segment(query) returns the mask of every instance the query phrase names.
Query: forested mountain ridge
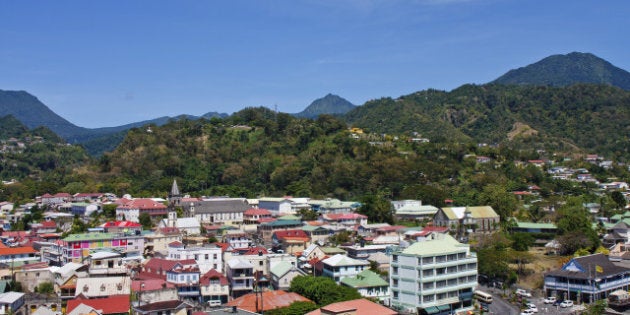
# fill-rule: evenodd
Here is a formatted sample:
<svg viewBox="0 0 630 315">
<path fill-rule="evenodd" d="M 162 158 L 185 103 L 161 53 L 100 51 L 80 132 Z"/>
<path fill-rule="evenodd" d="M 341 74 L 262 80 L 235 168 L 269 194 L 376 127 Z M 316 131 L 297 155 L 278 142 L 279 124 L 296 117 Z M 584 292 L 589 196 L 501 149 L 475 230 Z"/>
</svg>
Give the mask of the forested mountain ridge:
<svg viewBox="0 0 630 315">
<path fill-rule="evenodd" d="M 34 180 L 42 180 L 51 176 L 63 176 L 74 171 L 74 167 L 79 167 L 88 163 L 90 159 L 81 147 L 69 145 L 60 137 L 46 127 L 37 127 L 30 130 L 12 115 L 0 117 L 0 179 L 5 180 L 14 179 L 21 181 L 25 179 Z"/>
<path fill-rule="evenodd" d="M 582 84 L 565 87 L 525 86 L 488 85 L 465 85 L 450 92 L 431 90 L 422 91 L 395 99 L 388 98 L 370 101 L 343 116 L 350 125 L 363 128 L 379 133 L 405 134 L 418 133 L 432 141 L 464 141 L 468 139 L 482 143 L 492 143 L 524 142 L 542 149 L 566 150 L 572 148 L 602 153 L 627 159 L 630 155 L 628 146 L 623 144 L 630 129 L 630 92 L 609 86 Z"/>
<path fill-rule="evenodd" d="M 306 108 L 301 112 L 294 115 L 298 117 L 309 118 L 315 118 L 322 114 L 344 114 L 357 107 L 345 99 L 339 96 L 335 95 L 329 93 L 325 96 L 314 101 Z"/>
<path fill-rule="evenodd" d="M 516 85 L 533 85 L 566 86 L 579 83 L 601 84 L 615 86 L 626 90 L 630 90 L 630 72 L 616 67 L 609 62 L 594 55 L 589 53 L 573 52 L 565 55 L 552 55 L 530 65 L 509 71 L 491 83 L 497 84 Z"/>
</svg>

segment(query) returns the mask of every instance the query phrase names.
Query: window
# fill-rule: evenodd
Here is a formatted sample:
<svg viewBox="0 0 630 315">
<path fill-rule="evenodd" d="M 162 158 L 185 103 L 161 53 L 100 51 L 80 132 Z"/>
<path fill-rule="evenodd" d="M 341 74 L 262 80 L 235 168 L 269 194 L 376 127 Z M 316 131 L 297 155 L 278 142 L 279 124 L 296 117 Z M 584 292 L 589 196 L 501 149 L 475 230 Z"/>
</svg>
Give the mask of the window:
<svg viewBox="0 0 630 315">
<path fill-rule="evenodd" d="M 397 255 L 393 255 L 392 257 L 392 261 L 394 262 L 398 262 L 398 256 Z"/>
<path fill-rule="evenodd" d="M 194 257 L 195 260 L 199 260 L 199 255 L 197 254 L 195 254 Z"/>
<path fill-rule="evenodd" d="M 263 266 L 264 261 L 263 263 L 262 259 L 260 262 L 259 260 L 259 266 Z"/>
<path fill-rule="evenodd" d="M 398 285 L 398 279 L 393 279 L 392 281 L 392 285 L 393 287 L 397 287 Z"/>
<path fill-rule="evenodd" d="M 393 267 L 393 275 L 398 275 L 398 267 Z"/>
<path fill-rule="evenodd" d="M 213 254 L 213 259 L 217 260 L 215 259 L 217 259 L 217 254 Z"/>
<path fill-rule="evenodd" d="M 393 299 L 398 299 L 399 297 L 399 293 L 397 291 L 393 291 Z"/>
<path fill-rule="evenodd" d="M 208 260 L 209 258 L 209 254 L 205 254 L 205 260 Z"/>
<path fill-rule="evenodd" d="M 423 297 L 423 301 L 426 302 L 430 302 L 434 300 L 435 296 L 433 295 L 424 295 Z"/>
</svg>

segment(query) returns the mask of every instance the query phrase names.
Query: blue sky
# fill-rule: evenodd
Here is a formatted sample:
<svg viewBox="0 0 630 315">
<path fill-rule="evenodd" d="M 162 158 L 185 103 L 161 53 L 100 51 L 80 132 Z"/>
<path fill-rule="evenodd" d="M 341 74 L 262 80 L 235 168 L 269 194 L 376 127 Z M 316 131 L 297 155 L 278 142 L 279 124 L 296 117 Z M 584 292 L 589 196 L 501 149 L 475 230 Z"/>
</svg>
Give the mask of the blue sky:
<svg viewBox="0 0 630 315">
<path fill-rule="evenodd" d="M 113 126 L 165 116 L 184 114 L 200 115 L 212 111 L 230 113 L 249 106 L 277 107 L 279 111 L 292 113 L 301 111 L 315 99 L 330 93 L 339 95 L 358 105 L 375 98 L 400 96 L 429 88 L 450 90 L 467 83 L 485 84 L 511 69 L 527 65 L 553 54 L 565 54 L 573 51 L 590 52 L 623 69 L 630 70 L 629 1 L 406 0 L 230 1 L 16 1 L 0 1 L 0 90 L 27 90 L 61 116 L 80 126 L 91 127 Z"/>
</svg>

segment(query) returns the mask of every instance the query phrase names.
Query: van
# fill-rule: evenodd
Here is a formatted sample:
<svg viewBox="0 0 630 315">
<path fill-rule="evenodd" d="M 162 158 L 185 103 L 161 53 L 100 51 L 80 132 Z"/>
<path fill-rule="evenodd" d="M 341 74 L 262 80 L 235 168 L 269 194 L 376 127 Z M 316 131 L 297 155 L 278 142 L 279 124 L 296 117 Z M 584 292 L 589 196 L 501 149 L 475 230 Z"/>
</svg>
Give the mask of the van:
<svg viewBox="0 0 630 315">
<path fill-rule="evenodd" d="M 220 300 L 209 300 L 208 303 L 208 305 L 212 307 L 219 306 L 222 304 Z"/>
</svg>

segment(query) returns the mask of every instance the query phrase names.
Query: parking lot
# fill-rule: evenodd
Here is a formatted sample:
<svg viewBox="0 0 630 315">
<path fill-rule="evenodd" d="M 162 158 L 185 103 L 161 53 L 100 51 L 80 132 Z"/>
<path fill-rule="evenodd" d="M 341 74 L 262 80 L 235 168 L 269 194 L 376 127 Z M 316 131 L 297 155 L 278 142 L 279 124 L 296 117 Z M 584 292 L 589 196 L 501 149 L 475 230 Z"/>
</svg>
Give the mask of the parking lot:
<svg viewBox="0 0 630 315">
<path fill-rule="evenodd" d="M 521 309 L 515 304 L 509 303 L 509 301 L 500 297 L 504 290 L 500 290 L 486 287 L 484 291 L 493 294 L 493 303 L 489 305 L 490 314 L 514 314 L 519 315 Z M 527 302 L 532 303 L 537 306 L 538 312 L 537 314 L 572 314 L 574 309 L 572 307 L 566 308 L 562 308 L 559 306 L 555 306 L 551 304 L 544 304 L 544 298 L 531 297 L 533 298 L 524 298 Z"/>
</svg>

